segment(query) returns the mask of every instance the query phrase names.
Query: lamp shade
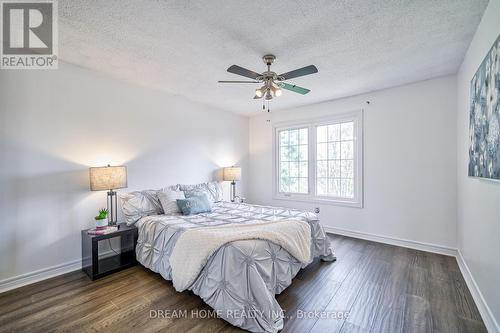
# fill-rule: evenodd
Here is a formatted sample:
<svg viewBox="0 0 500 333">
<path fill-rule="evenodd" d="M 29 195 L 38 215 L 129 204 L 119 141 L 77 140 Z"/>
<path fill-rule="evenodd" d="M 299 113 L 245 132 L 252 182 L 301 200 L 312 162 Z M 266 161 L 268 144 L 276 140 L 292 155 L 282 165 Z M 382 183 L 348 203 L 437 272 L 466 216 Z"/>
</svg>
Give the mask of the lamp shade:
<svg viewBox="0 0 500 333">
<path fill-rule="evenodd" d="M 241 180 L 241 168 L 239 167 L 225 167 L 223 170 L 223 180 L 226 181 L 237 181 Z"/>
<path fill-rule="evenodd" d="M 127 168 L 124 166 L 109 166 L 104 167 L 93 167 L 89 168 L 90 182 L 90 188 L 92 191 L 96 191 L 116 189 L 123 188 L 127 187 Z"/>
</svg>

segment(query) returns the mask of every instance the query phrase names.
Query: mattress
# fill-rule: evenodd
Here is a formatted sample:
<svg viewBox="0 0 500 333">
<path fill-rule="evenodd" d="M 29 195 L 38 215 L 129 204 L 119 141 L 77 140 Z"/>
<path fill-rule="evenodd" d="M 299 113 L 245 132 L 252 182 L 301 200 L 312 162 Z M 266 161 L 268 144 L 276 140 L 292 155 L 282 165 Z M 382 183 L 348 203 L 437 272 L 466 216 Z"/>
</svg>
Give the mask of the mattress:
<svg viewBox="0 0 500 333">
<path fill-rule="evenodd" d="M 274 295 L 280 293 L 291 284 L 293 278 L 304 265 L 279 246 L 268 241 L 254 239 L 233 241 L 222 246 L 211 256 L 195 281 L 188 289 L 198 295 L 215 310 L 217 315 L 232 324 L 246 330 L 254 332 L 276 332 L 283 327 L 283 312 Z M 173 280 L 169 259 L 178 238 L 185 231 L 191 228 L 209 227 L 233 223 L 250 224 L 259 221 L 278 221 L 290 219 L 301 219 L 311 226 L 311 260 L 317 257 L 325 261 L 334 261 L 335 257 L 329 241 L 316 215 L 310 212 L 267 206 L 260 206 L 241 203 L 220 202 L 214 204 L 212 212 L 188 216 L 178 215 L 154 215 L 141 218 L 137 224 L 139 233 L 136 251 L 137 260 L 145 267 L 160 274 L 165 280 Z"/>
</svg>

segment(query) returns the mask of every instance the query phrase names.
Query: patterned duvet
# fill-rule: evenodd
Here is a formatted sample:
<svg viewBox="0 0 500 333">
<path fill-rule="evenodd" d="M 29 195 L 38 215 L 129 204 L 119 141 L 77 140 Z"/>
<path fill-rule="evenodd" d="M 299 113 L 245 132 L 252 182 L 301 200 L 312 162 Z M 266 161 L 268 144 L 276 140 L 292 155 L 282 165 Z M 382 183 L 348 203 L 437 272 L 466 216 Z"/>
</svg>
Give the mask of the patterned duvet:
<svg viewBox="0 0 500 333">
<path fill-rule="evenodd" d="M 217 315 L 234 325 L 253 332 L 276 332 L 283 327 L 283 313 L 274 296 L 280 293 L 291 284 L 293 278 L 302 267 L 302 264 L 281 247 L 266 240 L 239 240 L 224 245 L 212 255 L 195 281 L 188 289 L 198 295 L 217 312 Z M 307 212 L 282 208 L 224 202 L 215 203 L 212 212 L 190 216 L 174 215 L 156 215 L 144 217 L 137 223 L 139 234 L 136 251 L 137 259 L 144 266 L 160 274 L 167 280 L 172 280 L 169 258 L 179 236 L 187 229 L 236 223 L 249 224 L 256 221 L 278 221 L 292 218 L 306 221 L 311 227 L 312 238 L 311 249 L 311 260 L 316 257 L 332 262 L 335 258 L 328 239 L 315 214 Z"/>
</svg>

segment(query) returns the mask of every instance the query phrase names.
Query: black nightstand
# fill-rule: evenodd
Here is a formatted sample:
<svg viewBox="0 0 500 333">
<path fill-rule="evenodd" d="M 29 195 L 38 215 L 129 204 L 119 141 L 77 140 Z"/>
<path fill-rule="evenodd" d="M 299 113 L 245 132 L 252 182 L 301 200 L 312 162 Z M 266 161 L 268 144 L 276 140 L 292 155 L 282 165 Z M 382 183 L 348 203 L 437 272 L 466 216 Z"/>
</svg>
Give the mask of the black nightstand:
<svg viewBox="0 0 500 333">
<path fill-rule="evenodd" d="M 119 271 L 137 264 L 135 253 L 135 249 L 138 235 L 138 229 L 134 226 L 128 226 L 125 224 L 118 224 L 118 231 L 103 235 L 91 235 L 87 233 L 88 229 L 81 232 L 82 238 L 82 270 L 93 280 L 97 279 L 112 273 Z M 109 249 L 100 255 L 99 250 L 99 243 L 101 242 L 101 247 L 109 245 L 108 241 L 114 238 L 119 238 L 120 248 L 116 249 L 116 241 L 113 246 L 113 250 Z"/>
</svg>

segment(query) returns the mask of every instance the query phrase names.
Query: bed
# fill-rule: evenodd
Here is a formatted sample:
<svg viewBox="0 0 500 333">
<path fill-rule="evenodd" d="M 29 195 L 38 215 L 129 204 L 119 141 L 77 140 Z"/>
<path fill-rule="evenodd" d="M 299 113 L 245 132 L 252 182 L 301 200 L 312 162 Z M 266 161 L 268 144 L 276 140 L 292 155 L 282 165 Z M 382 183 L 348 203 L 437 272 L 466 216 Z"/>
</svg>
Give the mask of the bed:
<svg viewBox="0 0 500 333">
<path fill-rule="evenodd" d="M 310 228 L 310 260 L 298 260 L 280 245 L 265 239 L 247 239 L 231 241 L 222 245 L 208 257 L 199 273 L 186 288 L 202 298 L 210 306 L 214 309 L 217 315 L 233 325 L 252 332 L 276 332 L 283 327 L 283 312 L 275 297 L 291 284 L 294 276 L 315 258 L 327 261 L 334 261 L 335 257 L 329 241 L 316 215 L 310 212 L 274 207 L 219 201 L 214 203 L 211 212 L 185 216 L 180 214 L 164 215 L 155 203 L 154 191 L 149 191 L 142 200 L 142 205 L 150 206 L 142 210 L 139 218 L 136 223 L 139 233 L 136 251 L 137 260 L 145 267 L 161 275 L 165 280 L 174 280 L 174 286 L 180 291 L 173 278 L 171 261 L 171 257 L 181 236 L 189 230 L 201 230 L 205 228 L 219 228 L 249 225 L 266 222 L 270 224 L 289 221 L 299 221 L 306 222 Z"/>
</svg>

